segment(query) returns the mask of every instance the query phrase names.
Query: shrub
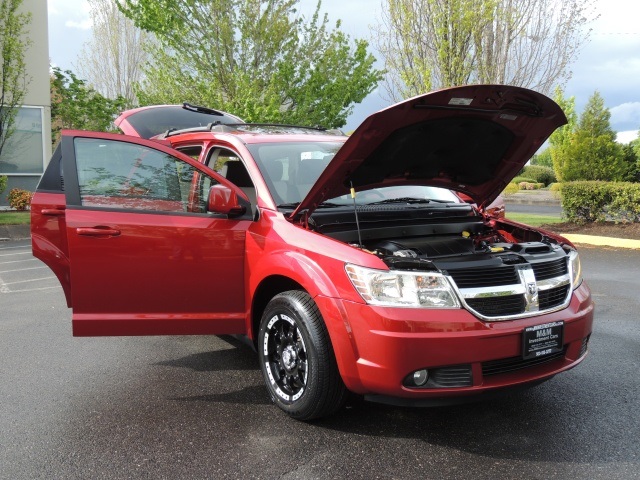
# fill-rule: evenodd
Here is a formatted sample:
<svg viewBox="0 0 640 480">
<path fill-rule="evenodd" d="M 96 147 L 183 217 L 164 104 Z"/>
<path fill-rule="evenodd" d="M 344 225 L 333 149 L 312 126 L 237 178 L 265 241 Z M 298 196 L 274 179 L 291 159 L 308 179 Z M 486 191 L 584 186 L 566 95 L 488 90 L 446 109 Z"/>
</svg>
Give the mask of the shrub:
<svg viewBox="0 0 640 480">
<path fill-rule="evenodd" d="M 34 193 L 21 189 L 15 188 L 10 190 L 7 200 L 8 200 L 10 207 L 20 211 L 27 210 L 30 206 L 31 200 Z"/>
<path fill-rule="evenodd" d="M 566 219 L 578 223 L 612 221 L 618 223 L 625 223 L 640 222 L 640 184 L 624 182 L 578 181 L 563 184 L 561 192 L 562 205 Z"/>
<path fill-rule="evenodd" d="M 507 195 L 507 196 L 515 193 L 519 191 L 519 188 L 517 184 L 513 183 L 509 183 L 505 188 L 502 193 L 503 195 Z"/>
<path fill-rule="evenodd" d="M 547 187 L 549 187 L 549 191 L 556 192 L 560 192 L 562 188 L 562 183 L 558 182 L 556 183 L 552 183 Z"/>
<path fill-rule="evenodd" d="M 2 193 L 6 188 L 8 180 L 8 177 L 5 175 L 0 175 L 0 193 Z"/>
<path fill-rule="evenodd" d="M 556 177 L 553 169 L 545 166 L 539 165 L 529 165 L 524 168 L 521 176 L 532 179 L 536 183 L 543 183 L 545 187 L 551 183 L 556 182 Z"/>
<path fill-rule="evenodd" d="M 517 176 L 510 182 L 518 184 L 523 182 L 530 183 L 537 183 L 535 179 L 530 178 L 522 176 Z"/>
<path fill-rule="evenodd" d="M 544 184 L 531 182 L 522 182 L 518 183 L 519 190 L 534 190 L 539 189 L 544 187 Z"/>
</svg>

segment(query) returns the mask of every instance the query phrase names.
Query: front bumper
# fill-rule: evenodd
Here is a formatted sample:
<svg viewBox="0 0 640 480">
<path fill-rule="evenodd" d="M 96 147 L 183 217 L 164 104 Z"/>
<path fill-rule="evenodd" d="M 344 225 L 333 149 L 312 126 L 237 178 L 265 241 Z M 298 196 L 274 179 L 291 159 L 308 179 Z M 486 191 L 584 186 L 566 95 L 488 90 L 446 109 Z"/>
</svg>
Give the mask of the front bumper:
<svg viewBox="0 0 640 480">
<path fill-rule="evenodd" d="M 580 363 L 585 356 L 593 321 L 593 305 L 588 287 L 583 283 L 573 294 L 569 306 L 563 310 L 525 319 L 497 322 L 483 322 L 464 309 L 447 310 L 376 307 L 348 301 L 337 301 L 341 304 L 331 311 L 340 313 L 341 319 L 329 323 L 346 326 L 347 341 L 340 342 L 341 348 L 351 345 L 354 355 L 336 354 L 338 364 L 347 388 L 357 393 L 388 400 L 392 398 L 402 399 L 401 403 L 431 399 L 474 395 L 541 382 Z M 522 335 L 525 327 L 556 321 L 564 321 L 564 350 L 541 361 L 522 361 Z M 468 368 L 468 379 L 458 385 L 429 383 L 426 388 L 410 387 L 403 384 L 406 377 L 418 369 L 428 369 L 433 372 L 461 371 Z M 336 331 L 330 332 L 335 345 Z"/>
</svg>

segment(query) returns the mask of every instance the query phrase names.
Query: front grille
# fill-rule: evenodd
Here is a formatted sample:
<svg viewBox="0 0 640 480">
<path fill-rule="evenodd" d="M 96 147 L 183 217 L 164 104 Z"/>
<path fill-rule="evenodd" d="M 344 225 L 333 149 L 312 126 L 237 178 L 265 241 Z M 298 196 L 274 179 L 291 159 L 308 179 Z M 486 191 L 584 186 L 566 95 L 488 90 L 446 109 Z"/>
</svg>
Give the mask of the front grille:
<svg viewBox="0 0 640 480">
<path fill-rule="evenodd" d="M 482 315 L 490 317 L 493 316 L 503 316 L 520 314 L 524 312 L 525 308 L 525 300 L 523 295 L 506 295 L 504 296 L 480 297 L 466 300 L 467 305 Z"/>
<path fill-rule="evenodd" d="M 548 290 L 541 290 L 538 295 L 539 301 L 539 309 L 542 310 L 550 309 L 561 305 L 565 302 L 570 285 L 566 285 Z"/>
<path fill-rule="evenodd" d="M 488 376 L 507 373 L 536 366 L 564 358 L 567 346 L 560 352 L 542 357 L 523 360 L 522 357 L 513 357 L 504 359 L 494 360 L 482 363 L 482 370 L 483 376 Z"/>
<path fill-rule="evenodd" d="M 430 369 L 430 380 L 434 385 L 429 386 L 444 388 L 463 387 L 472 386 L 472 376 L 471 365 L 458 365 L 455 366 Z"/>
<path fill-rule="evenodd" d="M 566 258 L 561 258 L 553 261 L 540 263 L 534 263 L 531 265 L 537 281 L 554 278 L 568 274 L 568 268 Z"/>
<path fill-rule="evenodd" d="M 519 283 L 519 279 L 516 270 L 513 266 L 504 266 L 496 268 L 495 267 L 487 268 L 471 268 L 456 270 L 448 270 L 449 275 L 453 278 L 458 288 L 473 288 L 510 285 Z"/>
</svg>

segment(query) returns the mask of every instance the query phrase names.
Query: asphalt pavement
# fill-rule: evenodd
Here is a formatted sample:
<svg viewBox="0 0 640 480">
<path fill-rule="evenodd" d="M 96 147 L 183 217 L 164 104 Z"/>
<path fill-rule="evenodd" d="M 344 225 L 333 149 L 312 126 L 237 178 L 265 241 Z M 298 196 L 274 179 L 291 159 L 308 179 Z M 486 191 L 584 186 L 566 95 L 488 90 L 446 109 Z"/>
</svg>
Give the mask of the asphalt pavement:
<svg viewBox="0 0 640 480">
<path fill-rule="evenodd" d="M 203 479 L 207 478 L 356 479 L 640 479 L 640 374 L 639 281 L 640 251 L 585 246 L 581 251 L 584 270 L 596 302 L 596 321 L 589 354 L 582 364 L 531 390 L 476 404 L 425 409 L 411 409 L 356 402 L 334 416 L 311 424 L 291 420 L 269 402 L 254 352 L 234 339 L 210 336 L 178 337 L 73 338 L 64 296 L 53 274 L 31 255 L 28 241 L 9 241 L 0 244 L 0 479 Z"/>
</svg>

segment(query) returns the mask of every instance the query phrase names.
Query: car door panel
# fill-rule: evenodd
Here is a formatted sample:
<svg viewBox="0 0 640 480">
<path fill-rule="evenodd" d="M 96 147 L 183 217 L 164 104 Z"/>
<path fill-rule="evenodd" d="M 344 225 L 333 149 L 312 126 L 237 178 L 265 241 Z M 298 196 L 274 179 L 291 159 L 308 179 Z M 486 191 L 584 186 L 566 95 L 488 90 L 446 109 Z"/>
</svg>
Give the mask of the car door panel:
<svg viewBox="0 0 640 480">
<path fill-rule="evenodd" d="M 168 192 L 162 176 L 172 180 L 173 170 L 164 167 L 150 170 L 147 160 L 158 154 L 164 161 L 188 168 L 217 182 L 221 181 L 215 173 L 191 159 L 167 147 L 145 140 L 118 135 L 65 132 L 63 139 L 63 152 L 67 198 L 65 218 L 70 263 L 71 301 L 73 309 L 73 329 L 76 336 L 99 335 L 207 334 L 245 333 L 244 265 L 245 237 L 251 221 L 247 219 L 230 219 L 193 210 L 190 200 L 195 183 L 183 177 L 186 188 L 177 188 L 174 196 L 162 197 Z M 122 160 L 109 155 L 117 150 L 117 156 L 142 147 L 142 168 L 147 168 L 146 179 L 152 182 L 145 191 L 129 188 L 128 182 L 132 179 L 143 182 L 146 178 L 136 178 L 129 173 L 132 169 L 126 165 L 112 168 L 95 176 L 95 164 L 101 166 Z M 98 140 L 98 144 L 78 146 L 73 139 Z M 104 160 L 82 159 L 95 153 L 104 156 Z"/>
</svg>

